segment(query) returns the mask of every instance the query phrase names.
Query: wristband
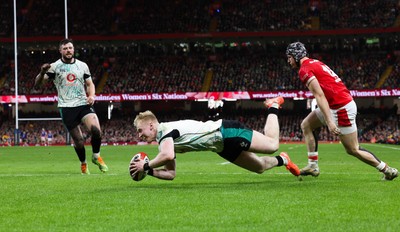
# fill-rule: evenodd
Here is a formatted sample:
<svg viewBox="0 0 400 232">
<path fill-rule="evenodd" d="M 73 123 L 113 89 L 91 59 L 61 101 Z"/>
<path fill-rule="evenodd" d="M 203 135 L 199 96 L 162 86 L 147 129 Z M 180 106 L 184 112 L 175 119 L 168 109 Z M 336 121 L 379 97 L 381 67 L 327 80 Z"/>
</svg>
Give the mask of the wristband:
<svg viewBox="0 0 400 232">
<path fill-rule="evenodd" d="M 143 167 L 144 172 L 145 171 L 149 171 L 151 169 L 148 162 L 146 162 Z"/>
<path fill-rule="evenodd" d="M 144 173 L 145 171 L 148 175 L 153 176 L 153 170 L 149 165 L 149 163 L 145 163 L 143 167 Z"/>
</svg>

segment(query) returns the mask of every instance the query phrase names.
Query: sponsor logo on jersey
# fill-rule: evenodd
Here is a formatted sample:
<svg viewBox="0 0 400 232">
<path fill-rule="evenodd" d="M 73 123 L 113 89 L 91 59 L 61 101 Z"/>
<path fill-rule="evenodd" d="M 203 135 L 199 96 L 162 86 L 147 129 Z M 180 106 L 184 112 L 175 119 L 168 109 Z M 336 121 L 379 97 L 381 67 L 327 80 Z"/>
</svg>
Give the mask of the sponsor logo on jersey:
<svg viewBox="0 0 400 232">
<path fill-rule="evenodd" d="M 66 78 L 68 82 L 73 82 L 77 79 L 76 78 L 75 74 L 70 73 L 70 74 L 67 75 Z"/>
</svg>

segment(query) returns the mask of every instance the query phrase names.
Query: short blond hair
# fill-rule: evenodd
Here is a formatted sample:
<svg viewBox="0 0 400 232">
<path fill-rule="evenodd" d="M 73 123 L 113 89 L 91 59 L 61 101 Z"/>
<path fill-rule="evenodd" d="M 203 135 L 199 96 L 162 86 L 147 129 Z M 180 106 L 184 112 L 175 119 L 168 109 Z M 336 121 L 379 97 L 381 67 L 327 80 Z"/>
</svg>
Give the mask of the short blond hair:
<svg viewBox="0 0 400 232">
<path fill-rule="evenodd" d="M 158 121 L 155 115 L 149 110 L 146 111 L 142 112 L 141 112 L 135 117 L 133 125 L 136 127 L 137 127 L 138 122 L 141 121 L 154 121 L 158 122 Z"/>
</svg>

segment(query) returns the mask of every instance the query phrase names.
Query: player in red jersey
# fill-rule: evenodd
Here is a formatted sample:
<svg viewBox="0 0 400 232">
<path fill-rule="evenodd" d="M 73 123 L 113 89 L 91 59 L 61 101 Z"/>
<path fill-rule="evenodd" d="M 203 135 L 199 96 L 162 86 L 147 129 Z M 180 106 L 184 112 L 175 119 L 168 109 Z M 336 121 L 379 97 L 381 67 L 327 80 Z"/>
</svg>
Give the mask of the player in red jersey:
<svg viewBox="0 0 400 232">
<path fill-rule="evenodd" d="M 357 107 L 349 91 L 337 74 L 333 71 L 325 64 L 318 60 L 307 57 L 307 51 L 304 45 L 300 42 L 297 42 L 289 44 L 286 51 L 287 61 L 293 69 L 298 69 L 299 78 L 307 87 L 311 91 L 317 102 L 318 108 L 311 112 L 303 121 L 301 125 L 308 151 L 308 164 L 305 168 L 301 169 L 301 176 L 311 175 L 315 177 L 319 175 L 318 158 L 318 140 L 316 130 L 324 125 L 328 126 L 329 131 L 334 134 L 338 135 L 347 153 L 354 156 L 365 163 L 374 167 L 384 174 L 383 180 L 392 180 L 398 176 L 398 170 L 389 166 L 384 162 L 378 159 L 374 154 L 367 150 L 360 147 L 358 141 L 357 128 L 356 123 Z"/>
</svg>

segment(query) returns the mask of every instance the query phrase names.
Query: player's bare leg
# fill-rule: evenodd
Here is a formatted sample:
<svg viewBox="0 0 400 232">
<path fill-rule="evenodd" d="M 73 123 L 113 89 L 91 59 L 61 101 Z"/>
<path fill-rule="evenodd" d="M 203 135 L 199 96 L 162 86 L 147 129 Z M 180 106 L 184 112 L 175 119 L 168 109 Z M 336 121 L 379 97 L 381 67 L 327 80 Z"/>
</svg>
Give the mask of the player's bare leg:
<svg viewBox="0 0 400 232">
<path fill-rule="evenodd" d="M 69 131 L 69 132 L 74 142 L 74 148 L 79 159 L 81 163 L 81 173 L 84 174 L 90 174 L 87 164 L 86 158 L 86 154 L 84 144 L 84 139 L 82 133 L 82 132 L 79 126 L 78 126 Z"/>
<path fill-rule="evenodd" d="M 282 153 L 278 156 L 272 157 L 268 156 L 258 157 L 255 153 L 271 154 L 276 152 L 279 148 L 279 132 L 278 111 L 281 106 L 284 102 L 284 99 L 281 97 L 271 99 L 267 99 L 264 103 L 268 109 L 269 113 L 267 117 L 264 129 L 264 135 L 257 131 L 253 131 L 253 135 L 249 151 L 243 151 L 234 163 L 239 166 L 251 171 L 258 173 L 262 173 L 265 171 L 277 166 L 281 166 L 285 165 L 286 167 L 293 175 L 297 176 L 301 173 L 297 166 L 291 161 L 289 157 L 286 153 Z"/>
<path fill-rule="evenodd" d="M 257 156 L 255 153 L 247 151 L 242 151 L 242 152 L 238 157 L 233 163 L 243 168 L 256 173 L 260 174 L 267 170 L 272 168 L 278 165 L 278 160 L 274 157 L 267 156 L 261 157 Z"/>
<path fill-rule="evenodd" d="M 319 129 L 323 124 L 319 119 L 314 110 L 302 121 L 301 126 L 302 131 L 305 139 L 306 147 L 307 145 L 308 162 L 307 166 L 301 169 L 301 175 L 304 176 L 311 175 L 317 177 L 320 173 L 318 163 L 318 135 L 315 131 Z"/>
<path fill-rule="evenodd" d="M 91 135 L 91 142 L 93 154 L 92 157 L 92 162 L 98 166 L 101 172 L 106 172 L 108 171 L 108 167 L 100 155 L 101 139 L 101 133 L 100 124 L 98 118 L 96 114 L 88 114 L 82 120 L 87 128 Z"/>
<path fill-rule="evenodd" d="M 346 150 L 347 153 L 354 156 L 363 162 L 369 165 L 374 167 L 378 170 L 384 174 L 383 179 L 386 180 L 392 180 L 398 176 L 398 170 L 394 168 L 390 167 L 384 162 L 380 160 L 371 152 L 365 149 L 363 149 L 359 146 L 357 132 L 352 132 L 354 133 L 343 135 L 341 135 L 340 138 L 341 142 Z"/>
</svg>

